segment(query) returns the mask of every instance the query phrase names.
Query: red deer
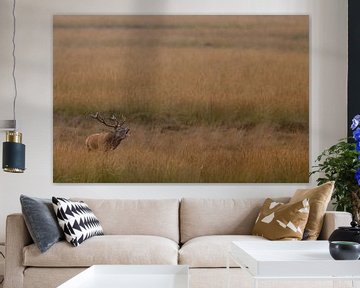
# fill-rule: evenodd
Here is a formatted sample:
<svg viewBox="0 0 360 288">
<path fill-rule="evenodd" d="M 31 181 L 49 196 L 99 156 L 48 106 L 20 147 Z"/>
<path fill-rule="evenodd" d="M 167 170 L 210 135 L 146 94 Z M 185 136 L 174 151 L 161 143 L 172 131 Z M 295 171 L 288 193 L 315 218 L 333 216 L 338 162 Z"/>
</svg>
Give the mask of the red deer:
<svg viewBox="0 0 360 288">
<path fill-rule="evenodd" d="M 126 120 L 123 115 L 121 123 L 117 119 L 114 114 L 111 118 L 107 118 L 108 122 L 102 117 L 98 111 L 95 115 L 89 115 L 94 119 L 105 125 L 105 126 L 113 128 L 115 130 L 108 132 L 96 133 L 88 136 L 86 140 L 86 144 L 88 151 L 97 150 L 105 151 L 106 152 L 110 150 L 115 150 L 118 146 L 122 140 L 126 138 L 130 129 L 123 126 Z"/>
</svg>

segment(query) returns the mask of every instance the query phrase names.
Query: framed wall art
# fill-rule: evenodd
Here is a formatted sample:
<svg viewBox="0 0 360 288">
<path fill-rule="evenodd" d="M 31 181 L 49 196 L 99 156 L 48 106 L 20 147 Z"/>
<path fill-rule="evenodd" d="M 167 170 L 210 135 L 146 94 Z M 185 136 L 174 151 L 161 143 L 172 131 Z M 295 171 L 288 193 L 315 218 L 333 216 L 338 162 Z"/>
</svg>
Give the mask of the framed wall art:
<svg viewBox="0 0 360 288">
<path fill-rule="evenodd" d="M 64 16 L 58 15 L 53 17 L 53 93 L 54 97 L 53 118 L 53 181 L 57 183 L 308 183 L 309 161 L 309 15 L 159 16 Z"/>
</svg>

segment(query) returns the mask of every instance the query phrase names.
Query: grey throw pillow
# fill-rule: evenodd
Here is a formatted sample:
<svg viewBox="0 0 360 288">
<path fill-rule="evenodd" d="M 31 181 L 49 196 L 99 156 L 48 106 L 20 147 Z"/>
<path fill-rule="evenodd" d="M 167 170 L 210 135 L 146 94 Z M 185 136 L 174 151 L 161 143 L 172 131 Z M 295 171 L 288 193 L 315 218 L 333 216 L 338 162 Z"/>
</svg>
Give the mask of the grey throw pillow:
<svg viewBox="0 0 360 288">
<path fill-rule="evenodd" d="M 42 253 L 46 251 L 58 241 L 64 238 L 64 234 L 58 223 L 53 207 L 51 199 L 43 199 L 25 196 L 26 195 L 21 195 L 20 198 L 23 216 L 25 220 L 26 225 L 32 238 L 34 242 Z"/>
</svg>

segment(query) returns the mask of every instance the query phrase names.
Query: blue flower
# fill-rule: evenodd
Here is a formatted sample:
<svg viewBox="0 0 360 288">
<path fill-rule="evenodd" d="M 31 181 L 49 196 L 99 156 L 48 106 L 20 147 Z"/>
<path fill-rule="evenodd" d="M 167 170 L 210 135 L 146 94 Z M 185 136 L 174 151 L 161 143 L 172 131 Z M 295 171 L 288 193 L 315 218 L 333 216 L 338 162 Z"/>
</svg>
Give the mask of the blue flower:
<svg viewBox="0 0 360 288">
<path fill-rule="evenodd" d="M 353 131 L 353 136 L 356 142 L 355 150 L 360 153 L 360 115 L 356 115 L 352 120 L 352 123 L 351 128 Z M 360 186 L 360 166 L 355 173 L 355 178 L 359 186 Z M 359 161 L 360 159 L 360 154 L 357 157 Z"/>
<path fill-rule="evenodd" d="M 351 129 L 354 130 L 359 126 L 360 122 L 360 115 L 356 115 L 352 120 L 352 122 Z"/>
<path fill-rule="evenodd" d="M 354 139 L 358 142 L 360 141 L 360 128 L 357 128 L 357 129 L 353 131 L 353 135 Z"/>
<path fill-rule="evenodd" d="M 357 180 L 359 187 L 360 185 L 360 166 L 355 174 L 355 179 Z"/>
</svg>

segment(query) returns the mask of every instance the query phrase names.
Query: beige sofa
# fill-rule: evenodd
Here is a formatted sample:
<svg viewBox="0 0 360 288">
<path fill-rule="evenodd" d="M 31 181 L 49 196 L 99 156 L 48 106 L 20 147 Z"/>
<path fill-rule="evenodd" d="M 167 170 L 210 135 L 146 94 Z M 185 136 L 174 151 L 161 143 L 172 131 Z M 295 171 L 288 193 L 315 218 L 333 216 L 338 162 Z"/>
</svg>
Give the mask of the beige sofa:
<svg viewBox="0 0 360 288">
<path fill-rule="evenodd" d="M 96 264 L 184 264 L 190 266 L 190 282 L 191 288 L 224 288 L 227 279 L 226 266 L 226 258 L 228 247 L 233 240 L 269 241 L 263 238 L 250 235 L 254 223 L 264 199 L 187 199 L 179 199 L 140 200 L 113 200 L 83 199 L 90 207 L 101 222 L 105 235 L 92 238 L 75 248 L 65 241 L 59 242 L 42 255 L 32 241 L 21 214 L 10 214 L 7 219 L 6 236 L 5 288 L 46 288 L 55 287 L 90 266 Z M 351 219 L 350 214 L 343 212 L 326 212 L 322 236 L 325 240 L 337 226 L 348 225 Z M 231 286 L 234 287 L 242 282 L 243 272 L 231 262 Z"/>
</svg>

